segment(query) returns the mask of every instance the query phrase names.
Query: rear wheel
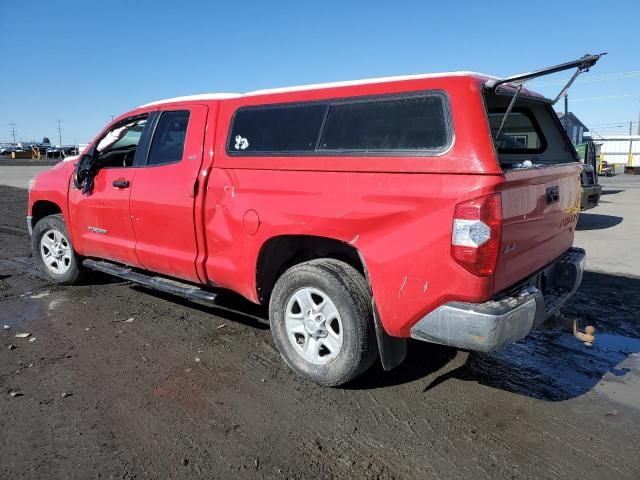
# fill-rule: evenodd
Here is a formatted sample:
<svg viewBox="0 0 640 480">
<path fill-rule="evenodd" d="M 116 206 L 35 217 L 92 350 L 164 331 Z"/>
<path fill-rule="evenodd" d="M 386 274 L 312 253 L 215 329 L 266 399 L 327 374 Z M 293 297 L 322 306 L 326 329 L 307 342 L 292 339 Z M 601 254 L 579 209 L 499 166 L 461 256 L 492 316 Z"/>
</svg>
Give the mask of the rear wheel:
<svg viewBox="0 0 640 480">
<path fill-rule="evenodd" d="M 34 258 L 40 267 L 48 277 L 57 283 L 66 284 L 78 283 L 81 278 L 80 258 L 75 254 L 64 220 L 60 214 L 45 217 L 36 223 L 32 236 L 32 249 Z"/>
<path fill-rule="evenodd" d="M 285 362 L 297 373 L 320 384 L 334 386 L 346 383 L 367 370 L 378 356 L 372 314 L 371 296 L 365 279 L 359 272 L 346 263 L 331 259 L 319 259 L 297 265 L 286 271 L 278 280 L 274 288 L 269 305 L 271 328 L 275 343 Z"/>
</svg>

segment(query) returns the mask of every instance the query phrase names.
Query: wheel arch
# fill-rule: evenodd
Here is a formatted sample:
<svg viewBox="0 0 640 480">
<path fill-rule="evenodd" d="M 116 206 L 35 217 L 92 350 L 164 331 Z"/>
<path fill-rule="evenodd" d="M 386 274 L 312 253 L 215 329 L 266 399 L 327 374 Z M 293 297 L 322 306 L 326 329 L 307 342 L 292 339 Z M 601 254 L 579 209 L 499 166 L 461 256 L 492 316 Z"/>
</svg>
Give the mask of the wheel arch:
<svg viewBox="0 0 640 480">
<path fill-rule="evenodd" d="M 372 295 L 374 322 L 378 347 L 382 364 L 385 370 L 391 370 L 403 362 L 407 355 L 406 339 L 390 336 L 385 330 L 381 322 L 376 306 L 370 279 L 364 256 L 354 245 L 335 238 L 309 235 L 293 235 L 273 236 L 263 243 L 258 254 L 256 265 L 256 291 L 259 302 L 263 304 L 268 304 L 272 290 L 278 278 L 289 268 L 297 264 L 320 258 L 330 258 L 343 261 L 353 267 L 364 276 Z"/>
<path fill-rule="evenodd" d="M 320 258 L 330 258 L 343 261 L 351 266 L 367 277 L 366 269 L 363 258 L 354 246 L 340 240 L 328 237 L 308 235 L 294 235 L 281 235 L 269 238 L 261 247 L 256 261 L 256 289 L 258 300 L 264 304 L 268 303 L 273 288 L 278 278 L 289 268 L 297 264 Z"/>
<path fill-rule="evenodd" d="M 41 220 L 46 216 L 58 214 L 62 214 L 62 208 L 56 203 L 52 201 L 48 200 L 38 200 L 33 203 L 31 210 L 31 223 L 33 227 Z"/>
</svg>

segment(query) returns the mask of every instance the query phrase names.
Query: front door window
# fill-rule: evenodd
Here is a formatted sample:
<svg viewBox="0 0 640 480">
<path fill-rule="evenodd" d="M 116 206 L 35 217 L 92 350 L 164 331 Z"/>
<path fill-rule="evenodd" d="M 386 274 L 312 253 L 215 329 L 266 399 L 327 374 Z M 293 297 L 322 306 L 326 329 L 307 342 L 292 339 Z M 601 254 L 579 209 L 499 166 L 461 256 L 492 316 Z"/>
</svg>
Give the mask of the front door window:
<svg viewBox="0 0 640 480">
<path fill-rule="evenodd" d="M 124 120 L 124 123 L 120 122 L 117 126 L 109 130 L 98 143 L 96 147 L 97 160 L 100 168 L 119 167 L 129 167 L 133 166 L 136 150 L 147 122 L 147 116 Z"/>
</svg>

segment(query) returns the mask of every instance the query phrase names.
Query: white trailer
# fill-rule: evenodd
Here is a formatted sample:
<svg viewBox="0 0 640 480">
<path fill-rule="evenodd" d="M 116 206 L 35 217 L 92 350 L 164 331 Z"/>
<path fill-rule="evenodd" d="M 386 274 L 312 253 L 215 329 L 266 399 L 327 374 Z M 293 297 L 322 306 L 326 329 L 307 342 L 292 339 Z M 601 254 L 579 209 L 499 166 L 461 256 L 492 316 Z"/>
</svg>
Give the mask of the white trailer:
<svg viewBox="0 0 640 480">
<path fill-rule="evenodd" d="M 601 162 L 605 161 L 607 165 L 617 165 L 616 171 L 622 171 L 625 166 L 640 167 L 640 135 L 599 135 L 592 138 L 597 150 L 595 150 Z"/>
</svg>

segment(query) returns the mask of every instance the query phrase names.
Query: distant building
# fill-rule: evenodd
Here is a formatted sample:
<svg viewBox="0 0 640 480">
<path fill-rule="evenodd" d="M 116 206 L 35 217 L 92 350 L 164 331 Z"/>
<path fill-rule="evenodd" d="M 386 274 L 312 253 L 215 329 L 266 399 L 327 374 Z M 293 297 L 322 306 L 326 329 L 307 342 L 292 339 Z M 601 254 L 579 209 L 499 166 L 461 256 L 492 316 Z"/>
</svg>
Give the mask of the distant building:
<svg viewBox="0 0 640 480">
<path fill-rule="evenodd" d="M 575 146 L 584 142 L 583 137 L 584 133 L 589 132 L 589 130 L 572 112 L 568 112 L 565 119 L 565 114 L 562 112 L 556 112 L 563 126 L 569 137 L 572 141 Z"/>
</svg>

